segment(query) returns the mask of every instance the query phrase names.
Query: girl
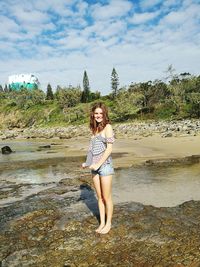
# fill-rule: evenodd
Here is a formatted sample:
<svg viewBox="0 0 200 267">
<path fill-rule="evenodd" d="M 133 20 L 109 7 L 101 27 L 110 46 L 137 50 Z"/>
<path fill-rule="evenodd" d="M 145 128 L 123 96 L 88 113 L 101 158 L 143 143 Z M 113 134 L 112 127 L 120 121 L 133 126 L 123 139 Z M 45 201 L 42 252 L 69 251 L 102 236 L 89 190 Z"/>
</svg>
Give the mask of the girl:
<svg viewBox="0 0 200 267">
<path fill-rule="evenodd" d="M 112 175 L 114 174 L 114 170 L 112 164 L 111 151 L 112 153 L 112 145 L 114 141 L 114 136 L 111 124 L 108 116 L 108 112 L 106 106 L 102 103 L 97 103 L 91 108 L 90 121 L 90 128 L 93 134 L 91 139 L 86 161 L 86 162 L 82 164 L 82 168 L 88 167 L 91 171 L 94 184 L 98 200 L 98 204 L 100 216 L 100 224 L 96 231 L 97 233 L 105 234 L 109 232 L 111 228 L 111 223 L 113 211 L 113 204 L 111 191 L 112 181 Z"/>
</svg>

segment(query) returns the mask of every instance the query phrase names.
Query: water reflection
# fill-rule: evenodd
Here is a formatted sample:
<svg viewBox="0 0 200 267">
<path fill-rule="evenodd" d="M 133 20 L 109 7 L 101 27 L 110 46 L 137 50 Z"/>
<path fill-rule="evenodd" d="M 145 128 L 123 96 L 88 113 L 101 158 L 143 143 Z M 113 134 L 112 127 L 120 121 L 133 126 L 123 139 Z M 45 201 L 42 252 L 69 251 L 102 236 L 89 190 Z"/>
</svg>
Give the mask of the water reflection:
<svg viewBox="0 0 200 267">
<path fill-rule="evenodd" d="M 175 206 L 189 200 L 200 200 L 200 164 L 194 164 L 196 165 L 173 167 L 148 167 L 132 168 L 128 169 L 120 170 L 116 173 L 114 181 L 114 198 L 116 202 L 134 201 L 149 205 L 153 205 L 158 207 L 165 206 Z"/>
<path fill-rule="evenodd" d="M 69 178 L 69 170 L 65 168 L 61 170 L 60 169 L 59 167 L 49 166 L 42 168 L 30 168 L 26 169 L 26 168 L 14 170 L 8 171 L 10 170 L 2 171 L 0 174 L 0 182 L 2 179 L 17 184 L 25 183 L 26 184 L 40 184 L 45 183 L 58 182 L 62 179 Z"/>
<path fill-rule="evenodd" d="M 130 201 L 139 202 L 148 205 L 153 205 L 159 207 L 175 206 L 190 200 L 200 200 L 200 164 L 194 164 L 196 165 L 173 167 L 142 167 L 117 170 L 116 171 L 113 181 L 113 195 L 114 203 L 118 203 Z M 80 164 L 76 162 L 64 162 L 59 164 L 51 164 L 44 166 L 32 168 L 24 168 L 13 170 L 5 170 L 0 172 L 0 190 L 3 195 L 4 189 L 9 190 L 9 186 L 14 185 L 22 185 L 20 193 L 16 196 L 16 200 L 18 200 L 34 193 L 44 190 L 48 187 L 56 186 L 56 183 L 63 179 L 72 179 L 81 176 Z M 89 202 L 85 203 L 92 212 L 96 215 L 95 199 L 95 195 L 85 196 L 90 191 L 80 187 L 81 197 Z M 0 202 L 5 203 L 6 199 L 2 197 Z"/>
</svg>

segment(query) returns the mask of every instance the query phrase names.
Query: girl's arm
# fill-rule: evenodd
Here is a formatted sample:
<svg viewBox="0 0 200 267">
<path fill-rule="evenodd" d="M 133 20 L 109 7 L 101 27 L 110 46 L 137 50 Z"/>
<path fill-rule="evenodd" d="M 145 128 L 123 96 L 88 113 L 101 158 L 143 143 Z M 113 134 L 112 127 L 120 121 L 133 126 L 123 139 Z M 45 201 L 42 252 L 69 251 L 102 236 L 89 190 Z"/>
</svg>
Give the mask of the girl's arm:
<svg viewBox="0 0 200 267">
<path fill-rule="evenodd" d="M 113 133 L 112 126 L 109 124 L 107 124 L 105 128 L 105 136 L 108 141 L 107 143 L 107 147 L 98 163 L 94 164 L 92 164 L 89 168 L 93 170 L 95 170 L 99 169 L 99 168 L 106 160 L 110 155 L 112 151 L 112 147 L 113 141 L 110 141 L 109 143 L 109 138 L 113 139 Z"/>
</svg>

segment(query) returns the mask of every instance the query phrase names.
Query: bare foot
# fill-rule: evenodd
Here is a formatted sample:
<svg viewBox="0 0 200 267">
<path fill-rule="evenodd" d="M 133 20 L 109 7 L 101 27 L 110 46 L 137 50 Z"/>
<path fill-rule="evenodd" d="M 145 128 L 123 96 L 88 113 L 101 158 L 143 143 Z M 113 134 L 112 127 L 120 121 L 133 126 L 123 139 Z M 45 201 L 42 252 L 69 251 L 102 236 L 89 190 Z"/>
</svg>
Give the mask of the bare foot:
<svg viewBox="0 0 200 267">
<path fill-rule="evenodd" d="M 104 228 L 105 224 L 100 224 L 99 226 L 95 231 L 98 233 L 100 233 L 103 228 Z"/>
<path fill-rule="evenodd" d="M 106 234 L 110 231 L 111 227 L 111 224 L 107 224 L 109 225 L 105 225 L 105 227 L 103 227 L 103 229 L 98 233 L 102 234 Z"/>
</svg>

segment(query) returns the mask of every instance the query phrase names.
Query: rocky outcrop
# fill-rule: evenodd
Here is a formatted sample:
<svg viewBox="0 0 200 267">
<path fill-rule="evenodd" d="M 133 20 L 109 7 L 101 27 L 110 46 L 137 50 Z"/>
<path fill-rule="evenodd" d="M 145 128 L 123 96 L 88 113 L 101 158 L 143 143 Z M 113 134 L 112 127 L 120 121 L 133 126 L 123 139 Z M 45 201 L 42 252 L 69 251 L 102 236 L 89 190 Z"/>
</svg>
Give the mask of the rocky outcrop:
<svg viewBox="0 0 200 267">
<path fill-rule="evenodd" d="M 181 121 L 167 121 L 169 122 L 162 121 L 154 122 L 156 121 L 148 122 L 136 122 L 127 123 L 113 124 L 114 131 L 117 136 L 127 136 L 127 137 L 135 135 L 146 137 L 155 134 L 160 134 L 163 138 L 175 136 L 198 135 L 200 134 L 200 120 L 183 120 Z M 0 130 L 0 139 L 24 138 L 46 138 L 44 139 L 54 138 L 67 139 L 79 136 L 87 136 L 91 134 L 87 125 L 77 125 L 79 126 L 74 126 L 43 128 L 37 128 L 33 127 L 22 129 L 17 128 L 10 130 Z"/>
<path fill-rule="evenodd" d="M 130 136 L 132 135 L 147 136 L 155 134 L 159 134 L 163 137 L 179 136 L 188 135 L 196 135 L 200 133 L 200 120 L 183 120 L 179 121 L 162 121 L 154 122 L 156 121 L 150 122 L 138 122 L 123 124 L 119 124 L 114 127 L 115 128 L 115 132 L 119 135 L 125 135 Z"/>
<path fill-rule="evenodd" d="M 149 166 L 153 165 L 160 166 L 166 166 L 183 165 L 184 164 L 188 165 L 193 164 L 200 163 L 200 155 L 191 155 L 193 156 L 189 156 L 180 158 L 175 158 L 159 159 L 155 159 L 147 160 L 145 163 L 145 165 Z"/>
<path fill-rule="evenodd" d="M 13 152 L 11 148 L 9 146 L 5 146 L 1 148 L 2 155 L 3 154 L 9 154 Z"/>
<path fill-rule="evenodd" d="M 6 139 L 21 138 L 43 138 L 47 139 L 54 138 L 67 139 L 79 136 L 85 136 L 89 135 L 89 131 L 88 127 L 84 126 L 68 126 L 66 127 L 43 128 L 36 128 L 32 127 L 30 128 L 20 129 L 0 131 L 0 138 L 4 140 Z"/>
<path fill-rule="evenodd" d="M 101 235 L 94 232 L 98 224 L 98 216 L 97 203 L 93 189 L 90 184 L 91 179 L 84 177 L 81 179 L 66 179 L 57 184 L 57 186 L 26 198 L 25 200 L 16 202 L 6 207 L 0 208 L 0 263 L 2 267 L 12 267 L 28 266 L 32 267 L 45 266 L 63 267 L 88 266 L 99 266 L 106 267 L 123 266 L 121 267 L 134 266 L 140 267 L 145 266 L 149 267 L 158 266 L 183 266 L 200 266 L 199 254 L 200 244 L 199 234 L 200 220 L 200 201 L 190 201 L 176 207 L 168 208 L 158 208 L 151 206 L 145 206 L 141 204 L 133 202 L 115 205 L 112 230 L 106 235 Z"/>
</svg>

